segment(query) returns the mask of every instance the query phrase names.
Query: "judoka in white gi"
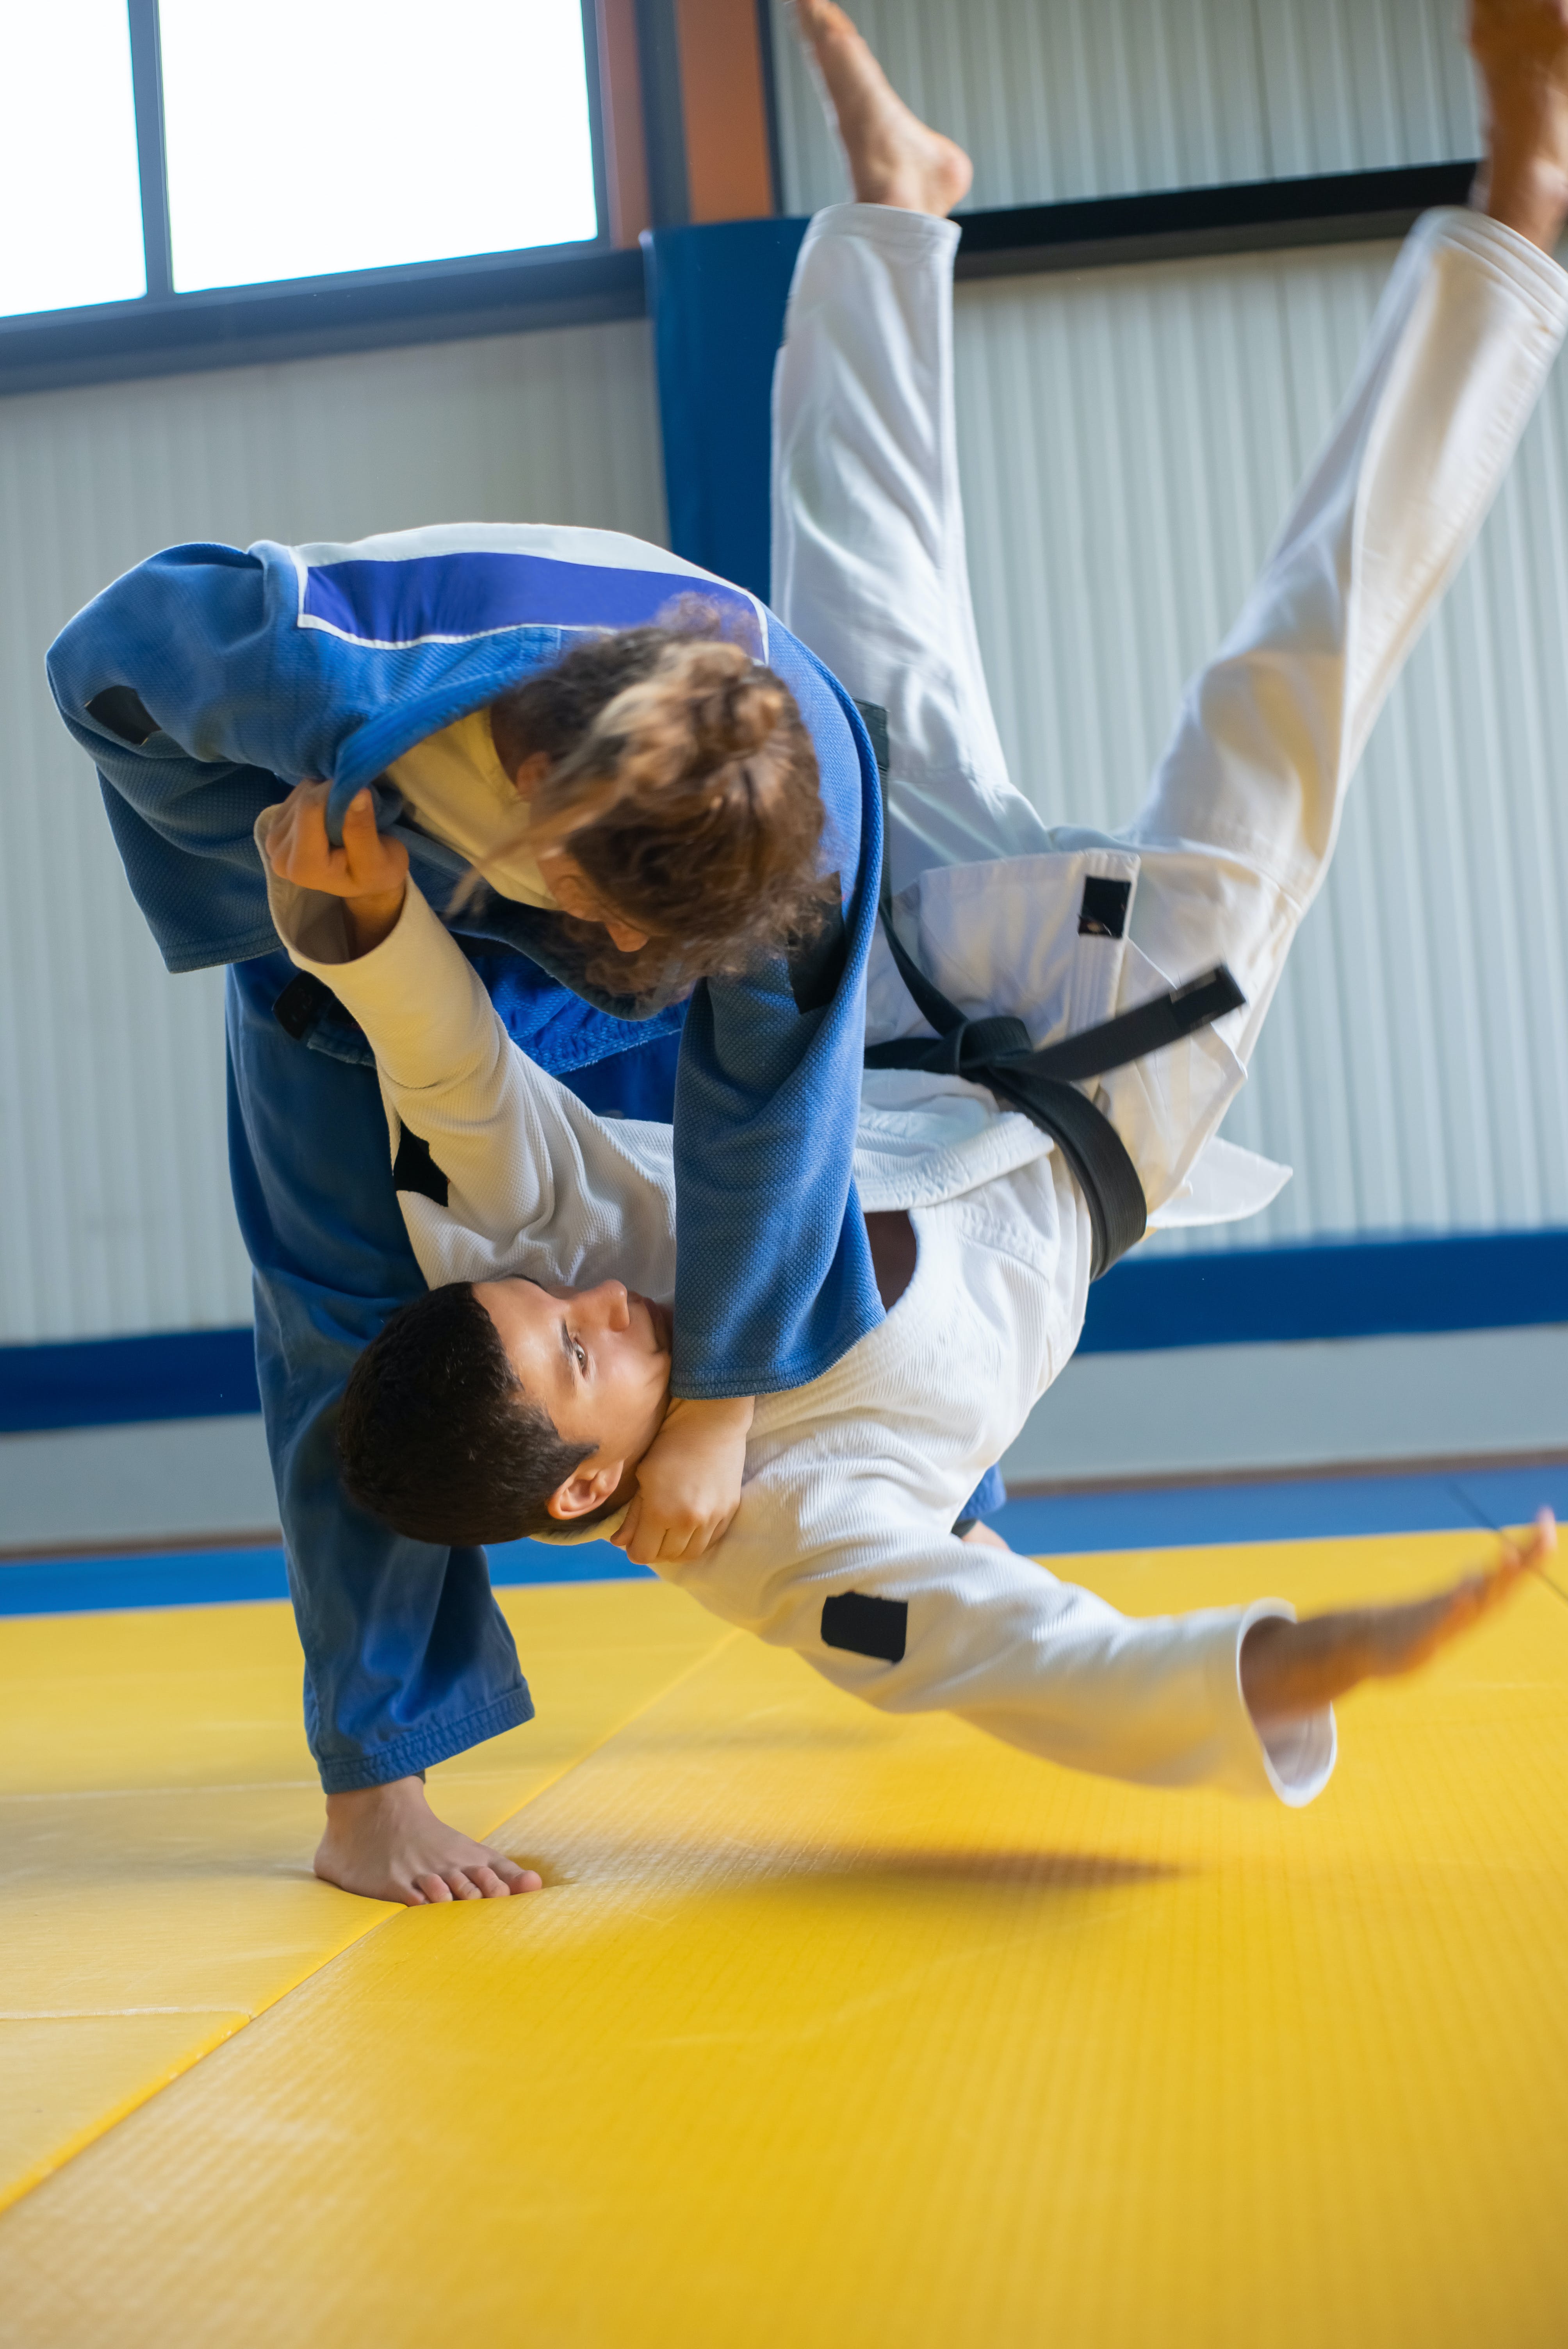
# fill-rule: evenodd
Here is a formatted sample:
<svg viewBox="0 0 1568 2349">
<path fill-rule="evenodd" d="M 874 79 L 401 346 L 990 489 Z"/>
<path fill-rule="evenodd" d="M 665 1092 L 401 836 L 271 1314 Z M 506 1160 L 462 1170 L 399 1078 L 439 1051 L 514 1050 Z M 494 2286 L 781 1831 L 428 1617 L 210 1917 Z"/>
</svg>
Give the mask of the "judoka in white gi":
<svg viewBox="0 0 1568 2349">
<path fill-rule="evenodd" d="M 922 966 L 966 1016 L 1017 1015 L 1037 1047 L 1086 1029 L 1223 961 L 1247 999 L 1213 1027 L 1100 1080 L 1093 1092 L 1137 1165 L 1152 1223 L 1221 1221 L 1264 1205 L 1285 1174 L 1218 1141 L 1299 922 L 1326 873 L 1350 776 L 1391 680 L 1484 515 L 1568 325 L 1568 279 L 1542 249 L 1563 215 L 1523 233 L 1477 210 L 1429 214 L 1398 260 L 1345 407 L 1228 641 L 1193 683 L 1141 812 L 1123 833 L 1048 831 L 1007 777 L 981 672 L 965 574 L 952 417 L 951 278 L 965 159 L 907 115 L 839 10 L 803 9 L 865 200 L 819 214 L 800 252 L 777 381 L 774 601 L 789 626 L 890 720 L 889 851 L 897 927 Z M 1333 1696 L 1372 1672 L 1405 1669 L 1501 1596 L 1552 1534 L 1433 1600 L 1296 1626 L 1282 1601 L 1133 1620 L 1030 1562 L 951 1532 L 962 1504 L 1069 1358 L 1082 1326 L 1090 1267 L 1089 1215 L 1060 1147 L 976 1083 L 921 1070 L 867 1072 L 856 1170 L 887 1317 L 820 1379 L 758 1401 L 739 1513 L 723 1540 L 671 1576 L 722 1618 L 792 1649 L 838 1685 L 892 1713 L 944 1708 L 1037 1755 L 1129 1779 L 1311 1800 L 1334 1766 Z M 277 927 L 295 961 L 332 987 L 374 1045 L 394 1154 L 407 1123 L 448 1181 L 448 1199 L 401 1195 L 412 1246 L 434 1295 L 407 1309 L 365 1355 L 346 1414 L 348 1481 L 389 1515 L 421 1518 L 418 1459 L 464 1457 L 461 1384 L 416 1375 L 430 1331 L 463 1333 L 543 1413 L 563 1448 L 542 1506 L 451 1537 L 604 1531 L 630 1492 L 665 1403 L 676 1242 L 668 1129 L 599 1119 L 513 1048 L 475 977 L 359 804 L 339 852 L 327 851 L 317 795 L 304 788 L 259 825 Z M 880 941 L 869 991 L 868 1041 L 929 1033 Z M 413 1900 L 526 1889 L 534 1880 L 492 1853 L 492 1863 L 392 1889 Z M 471 1508 L 511 1508 L 471 1444 Z"/>
</svg>

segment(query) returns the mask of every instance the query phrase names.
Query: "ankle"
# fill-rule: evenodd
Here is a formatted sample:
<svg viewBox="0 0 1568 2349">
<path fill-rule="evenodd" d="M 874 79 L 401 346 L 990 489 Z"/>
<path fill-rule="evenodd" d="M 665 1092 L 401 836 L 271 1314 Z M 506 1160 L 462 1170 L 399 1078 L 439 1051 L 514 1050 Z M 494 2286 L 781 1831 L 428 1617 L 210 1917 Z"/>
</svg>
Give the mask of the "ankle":
<svg viewBox="0 0 1568 2349">
<path fill-rule="evenodd" d="M 1551 254 L 1561 237 L 1568 212 L 1568 159 L 1561 160 L 1536 149 L 1513 153 L 1501 147 L 1483 162 L 1472 199 L 1476 208 Z"/>
<path fill-rule="evenodd" d="M 328 1825 L 352 1820 L 376 1809 L 399 1807 L 411 1801 L 427 1808 L 423 1772 L 365 1787 L 326 1793 L 325 1798 Z"/>
</svg>

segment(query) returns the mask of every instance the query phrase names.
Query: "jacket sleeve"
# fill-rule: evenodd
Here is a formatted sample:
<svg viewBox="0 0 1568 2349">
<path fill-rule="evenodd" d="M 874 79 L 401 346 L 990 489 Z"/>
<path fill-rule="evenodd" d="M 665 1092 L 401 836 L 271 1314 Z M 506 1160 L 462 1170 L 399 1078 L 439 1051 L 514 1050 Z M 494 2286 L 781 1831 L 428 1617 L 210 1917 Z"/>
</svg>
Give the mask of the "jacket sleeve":
<svg viewBox="0 0 1568 2349">
<path fill-rule="evenodd" d="M 305 773 L 330 771 L 325 698 L 281 691 L 273 648 L 266 567 L 258 557 L 222 545 L 191 545 L 159 554 L 110 585 L 67 624 L 46 657 L 50 686 L 64 722 L 97 767 L 112 830 L 132 887 L 170 969 L 177 971 L 253 956 L 275 947 L 251 833 L 259 812 Z"/>
<path fill-rule="evenodd" d="M 293 962 L 329 986 L 363 1030 L 375 1054 L 385 1107 L 428 1146 L 450 1188 L 450 1210 L 468 1230 L 503 1246 L 541 1237 L 555 1208 L 557 1163 L 569 1174 L 578 1156 L 573 1115 L 590 1121 L 591 1113 L 516 1050 L 480 978 L 411 882 L 397 924 L 373 951 L 350 959 L 340 900 L 299 889 L 271 876 L 267 885 L 273 921 Z"/>
<path fill-rule="evenodd" d="M 1336 1730 L 1331 1707 L 1263 1733 L 1253 1721 L 1240 1689 L 1240 1646 L 1253 1622 L 1294 1612 L 1277 1599 L 1168 1616 L 1133 1618 L 1011 1551 L 975 1547 L 941 1530 L 928 1530 L 886 1469 L 834 1459 L 843 1474 L 806 1485 L 797 1449 L 769 1465 L 748 1485 L 732 1532 L 681 1576 L 682 1588 L 730 1622 L 796 1652 L 838 1687 L 892 1714 L 948 1710 L 995 1737 L 1068 1768 L 1163 1787 L 1204 1785 L 1301 1806 L 1321 1792 L 1335 1766 Z"/>
<path fill-rule="evenodd" d="M 802 1009 L 782 957 L 747 980 L 700 983 L 686 1018 L 676 1093 L 675 1156 L 678 1241 L 673 1387 L 677 1395 L 704 1399 L 774 1392 L 817 1378 L 883 1318 L 852 1176 L 864 1049 L 866 964 L 877 915 L 882 853 L 881 796 L 871 743 L 852 703 L 822 667 L 797 647 L 787 675 L 818 747 L 830 856 L 851 859 L 842 971 L 828 1002 Z"/>
</svg>

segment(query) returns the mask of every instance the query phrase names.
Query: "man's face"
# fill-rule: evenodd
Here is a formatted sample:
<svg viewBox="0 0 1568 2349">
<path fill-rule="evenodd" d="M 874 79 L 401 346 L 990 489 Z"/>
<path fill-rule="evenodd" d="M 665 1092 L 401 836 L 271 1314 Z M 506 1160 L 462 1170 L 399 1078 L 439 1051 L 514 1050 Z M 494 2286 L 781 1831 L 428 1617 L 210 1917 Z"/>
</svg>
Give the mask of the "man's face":
<svg viewBox="0 0 1568 2349">
<path fill-rule="evenodd" d="M 474 1295 L 490 1315 L 518 1380 L 534 1401 L 547 1410 L 562 1439 L 594 1447 L 551 1505 L 551 1514 L 565 1521 L 603 1506 L 625 1482 L 657 1434 L 668 1404 L 671 1328 L 669 1310 L 610 1279 L 589 1290 L 549 1287 L 518 1277 L 475 1284 Z"/>
</svg>

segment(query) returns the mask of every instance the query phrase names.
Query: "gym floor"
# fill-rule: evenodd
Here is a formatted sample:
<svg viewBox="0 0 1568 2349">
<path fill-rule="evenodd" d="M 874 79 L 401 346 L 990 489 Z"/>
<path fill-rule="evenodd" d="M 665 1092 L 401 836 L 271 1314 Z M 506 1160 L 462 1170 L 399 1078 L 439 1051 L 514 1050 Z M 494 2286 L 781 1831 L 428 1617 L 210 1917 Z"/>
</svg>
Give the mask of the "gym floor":
<svg viewBox="0 0 1568 2349">
<path fill-rule="evenodd" d="M 1540 1586 L 1428 1675 L 1345 1705 L 1338 1775 L 1307 1813 L 1118 1787 L 1049 1769 L 944 1719 L 884 1721 L 651 1578 L 505 1590 L 540 1718 L 431 1775 L 446 1814 L 540 1867 L 547 1889 L 533 1899 L 409 1911 L 353 1900 L 309 1875 L 320 1803 L 299 1725 L 298 1647 L 281 1600 L 20 1614 L 0 1624 L 7 1896 L 0 2043 L 0 2272 L 15 2349 L 488 2338 L 539 2344 L 919 2349 L 919 2344 L 1560 2344 L 1568 2310 L 1568 1607 Z M 1279 1592 L 1306 1609 L 1432 1582 L 1487 1551 L 1488 1535 L 1454 1529 L 1088 1554 L 1061 1568 L 1138 1612 Z"/>
</svg>

